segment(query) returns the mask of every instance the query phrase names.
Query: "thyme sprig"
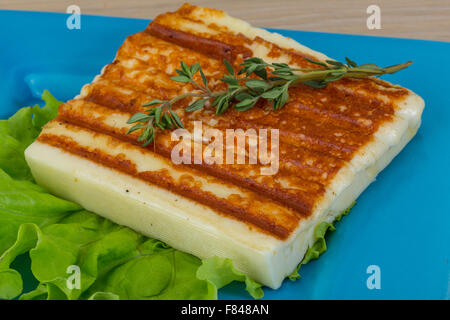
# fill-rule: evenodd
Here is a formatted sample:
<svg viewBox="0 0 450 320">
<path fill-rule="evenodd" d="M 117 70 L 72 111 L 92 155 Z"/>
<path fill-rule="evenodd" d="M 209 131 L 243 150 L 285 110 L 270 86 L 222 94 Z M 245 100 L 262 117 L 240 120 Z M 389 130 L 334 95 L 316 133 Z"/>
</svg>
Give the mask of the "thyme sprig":
<svg viewBox="0 0 450 320">
<path fill-rule="evenodd" d="M 128 130 L 127 134 L 141 129 L 138 141 L 143 143 L 144 147 L 154 141 L 157 128 L 161 130 L 180 128 L 185 128 L 177 113 L 172 110 L 173 105 L 179 101 L 190 98 L 191 102 L 185 109 L 186 113 L 202 109 L 206 106 L 214 107 L 217 115 L 221 115 L 231 106 L 238 111 L 245 111 L 254 107 L 259 100 L 265 100 L 272 104 L 273 111 L 281 109 L 289 99 L 289 87 L 301 83 L 314 88 L 324 88 L 329 83 L 344 78 L 363 78 L 394 73 L 410 66 L 412 61 L 383 68 L 375 64 L 358 64 L 346 57 L 346 64 L 333 60 L 317 61 L 304 57 L 309 62 L 319 67 L 315 68 L 294 68 L 285 63 L 268 63 L 256 56 L 245 60 L 241 65 L 241 69 L 237 73 L 233 67 L 227 60 L 223 61 L 228 72 L 220 80 L 227 85 L 227 89 L 222 91 L 212 91 L 209 86 L 208 81 L 199 63 L 188 66 L 184 61 L 180 63 L 181 68 L 176 70 L 178 75 L 169 78 L 173 81 L 192 84 L 195 89 L 191 92 L 187 92 L 168 100 L 155 99 L 142 105 L 150 108 L 135 114 L 128 120 L 128 124 L 136 123 Z M 195 81 L 194 76 L 199 72 L 202 82 Z"/>
</svg>

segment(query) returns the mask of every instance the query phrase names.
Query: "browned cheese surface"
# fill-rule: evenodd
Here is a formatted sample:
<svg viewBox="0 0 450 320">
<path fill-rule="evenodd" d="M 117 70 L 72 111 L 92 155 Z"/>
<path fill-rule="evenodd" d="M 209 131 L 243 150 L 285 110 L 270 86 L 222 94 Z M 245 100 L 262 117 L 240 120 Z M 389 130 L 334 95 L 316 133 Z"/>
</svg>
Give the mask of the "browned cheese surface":
<svg viewBox="0 0 450 320">
<path fill-rule="evenodd" d="M 374 79 L 342 79 L 320 90 L 301 85 L 289 89 L 290 99 L 283 109 L 274 112 L 269 104 L 260 103 L 249 111 L 239 112 L 230 107 L 222 116 L 216 116 L 211 107 L 192 113 L 183 112 L 189 101 L 181 101 L 173 107 L 189 131 L 193 129 L 193 121 L 200 120 L 207 126 L 225 131 L 227 129 L 279 129 L 279 171 L 274 175 L 260 176 L 259 165 L 241 164 L 196 164 L 175 166 L 186 174 L 181 179 L 174 179 L 167 170 L 140 172 L 125 152 L 120 156 L 112 156 L 105 150 L 81 145 L 67 136 L 53 134 L 44 130 L 38 140 L 167 189 L 214 209 L 219 213 L 239 220 L 254 228 L 281 239 L 287 238 L 302 219 L 309 216 L 340 168 L 350 161 L 356 152 L 372 140 L 374 133 L 381 124 L 391 120 L 395 110 L 395 102 L 409 93 L 404 89 Z M 117 53 L 116 59 L 106 67 L 102 75 L 86 88 L 87 96 L 69 101 L 60 107 L 58 117 L 47 126 L 65 126 L 71 130 L 88 130 L 108 139 L 110 149 L 118 145 L 139 152 L 149 157 L 155 156 L 170 161 L 171 148 L 178 142 L 171 141 L 169 132 L 157 132 L 156 142 L 143 149 L 137 141 L 138 132 L 126 136 L 129 127 L 122 123 L 115 126 L 104 120 L 115 114 L 131 115 L 146 108 L 142 104 L 154 99 L 170 99 L 183 92 L 195 90 L 194 85 L 170 81 L 181 60 L 189 64 L 200 62 L 212 90 L 223 90 L 227 87 L 219 80 L 227 72 L 223 63 L 225 57 L 238 69 L 244 58 L 254 55 L 248 46 L 256 41 L 267 47 L 272 58 L 288 55 L 290 63 L 303 67 L 317 67 L 304 59 L 307 55 L 301 52 L 281 48 L 260 38 L 250 39 L 240 34 L 236 35 L 217 25 L 208 25 L 217 32 L 213 35 L 199 32 L 194 34 L 178 28 L 178 19 L 197 21 L 190 6 L 184 6 L 177 11 L 160 15 L 143 31 L 128 37 Z M 225 199 L 215 196 L 193 180 L 196 175 L 227 186 L 239 186 L 245 195 L 234 194 Z"/>
</svg>

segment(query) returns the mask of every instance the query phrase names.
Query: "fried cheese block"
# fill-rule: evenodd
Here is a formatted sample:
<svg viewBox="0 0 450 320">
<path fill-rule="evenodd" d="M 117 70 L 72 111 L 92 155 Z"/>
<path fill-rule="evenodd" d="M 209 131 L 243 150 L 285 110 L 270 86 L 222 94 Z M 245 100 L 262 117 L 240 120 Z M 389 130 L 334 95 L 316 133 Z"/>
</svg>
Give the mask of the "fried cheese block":
<svg viewBox="0 0 450 320">
<path fill-rule="evenodd" d="M 156 99 L 168 99 L 196 89 L 192 84 L 170 81 L 181 60 L 190 65 L 200 62 L 212 90 L 225 90 L 225 84 L 219 80 L 227 72 L 222 59 L 230 61 L 236 69 L 247 57 L 259 57 L 268 62 L 283 62 L 296 67 L 316 67 L 304 57 L 322 61 L 329 58 L 281 35 L 254 27 L 221 11 L 197 7 L 186 4 L 176 11 L 160 15 L 143 31 L 129 36 L 120 48 L 113 62 L 105 66 L 93 82 L 84 86 L 78 96 L 62 105 L 57 118 L 47 124 L 38 138 L 24 153 L 37 182 L 58 196 L 77 202 L 87 209 L 150 237 L 159 239 L 178 249 L 202 258 L 217 256 L 231 258 L 236 268 L 262 284 L 277 289 L 285 277 L 294 270 L 314 241 L 314 228 L 322 222 L 333 222 L 336 216 L 351 205 L 360 194 L 413 137 L 419 127 L 424 101 L 410 90 L 374 78 L 358 79 L 341 79 L 320 90 L 300 84 L 289 89 L 290 99 L 283 109 L 273 112 L 269 103 L 260 103 L 250 110 L 241 113 L 230 107 L 222 116 L 216 116 L 212 107 L 190 113 L 183 111 L 189 101 L 180 101 L 173 108 L 189 131 L 193 130 L 195 121 L 202 121 L 202 130 L 213 128 L 224 132 L 228 129 L 257 130 L 275 128 L 279 130 L 279 167 L 274 175 L 261 174 L 262 164 L 243 164 L 207 163 L 175 164 L 171 159 L 171 151 L 177 142 L 172 140 L 170 130 L 158 131 L 155 142 L 144 148 L 137 140 L 139 132 L 125 134 L 131 126 L 127 122 L 131 115 L 148 109 L 141 104 Z"/>
</svg>

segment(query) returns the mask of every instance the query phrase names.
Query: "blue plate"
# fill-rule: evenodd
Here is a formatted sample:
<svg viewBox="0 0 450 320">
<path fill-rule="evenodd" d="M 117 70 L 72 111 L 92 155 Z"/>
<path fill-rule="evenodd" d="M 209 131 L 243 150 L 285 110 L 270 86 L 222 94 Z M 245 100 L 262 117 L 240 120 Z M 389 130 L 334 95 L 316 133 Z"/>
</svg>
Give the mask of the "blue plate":
<svg viewBox="0 0 450 320">
<path fill-rule="evenodd" d="M 321 258 L 302 267 L 301 272 L 302 278 L 296 282 L 286 281 L 279 290 L 265 290 L 267 299 L 448 299 L 450 295 L 449 283 L 450 223 L 450 87 L 448 79 L 450 72 L 450 43 L 440 42 L 280 30 L 274 30 L 341 61 L 346 55 L 360 63 L 374 62 L 383 66 L 413 60 L 413 66 L 397 74 L 383 78 L 411 89 L 424 98 L 426 102 L 422 126 L 416 136 L 359 198 L 351 214 L 337 224 L 337 230 L 327 237 L 328 250 Z M 9 11 L 0 11 L 0 97 L 1 101 L 0 118 L 11 116 L 19 107 L 36 103 L 45 88 L 61 100 L 67 100 L 78 94 L 82 85 L 91 81 L 104 65 L 111 62 L 126 36 L 144 29 L 149 20 L 103 17 L 82 15 L 81 30 L 67 30 L 66 25 L 67 14 Z M 249 298 L 240 285 L 230 285 L 220 291 L 220 299 Z M 377 265 L 380 272 L 380 289 L 369 289 L 367 267 Z M 20 263 L 28 263 L 24 257 Z M 25 283 L 29 289 L 33 284 Z"/>
</svg>

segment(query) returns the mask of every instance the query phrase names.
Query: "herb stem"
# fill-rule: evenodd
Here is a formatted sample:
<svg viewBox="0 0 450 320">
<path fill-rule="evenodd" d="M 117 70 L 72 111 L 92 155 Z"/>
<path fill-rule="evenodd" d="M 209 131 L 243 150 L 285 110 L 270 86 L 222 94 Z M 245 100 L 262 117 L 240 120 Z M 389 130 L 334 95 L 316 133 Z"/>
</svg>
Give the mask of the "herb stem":
<svg viewBox="0 0 450 320">
<path fill-rule="evenodd" d="M 179 101 L 189 97 L 208 97 L 211 95 L 207 94 L 201 94 L 190 92 L 188 92 L 175 97 L 168 101 L 167 102 L 170 106 Z"/>
<path fill-rule="evenodd" d="M 394 73 L 409 67 L 412 61 L 383 68 L 373 64 L 365 64 L 359 65 L 346 57 L 346 64 L 334 60 L 318 61 L 305 58 L 308 62 L 320 66 L 316 68 L 293 68 L 284 63 L 267 63 L 261 59 L 253 57 L 245 60 L 241 65 L 241 69 L 236 73 L 233 66 L 227 61 L 223 60 L 228 73 L 220 80 L 227 85 L 227 89 L 222 91 L 211 91 L 206 78 L 199 63 L 189 66 L 182 61 L 181 68 L 176 70 L 178 75 L 170 78 L 174 81 L 184 83 L 191 83 L 198 91 L 184 93 L 168 100 L 160 100 L 156 99 L 144 104 L 143 106 L 154 106 L 144 111 L 147 113 L 137 112 L 127 122 L 136 124 L 126 133 L 141 130 L 138 140 L 145 146 L 155 140 L 155 125 L 161 130 L 180 128 L 184 127 L 182 122 L 178 115 L 172 110 L 172 106 L 179 101 L 188 98 L 197 98 L 185 108 L 186 113 L 203 109 L 208 101 L 216 110 L 216 115 L 221 115 L 231 106 L 238 111 L 245 111 L 253 108 L 260 99 L 265 100 L 272 104 L 274 111 L 282 108 L 289 99 L 289 87 L 301 83 L 314 88 L 324 88 L 328 83 L 345 78 L 364 78 Z M 192 79 L 197 72 L 201 72 L 202 84 Z M 242 73 L 246 76 L 239 77 Z"/>
</svg>

